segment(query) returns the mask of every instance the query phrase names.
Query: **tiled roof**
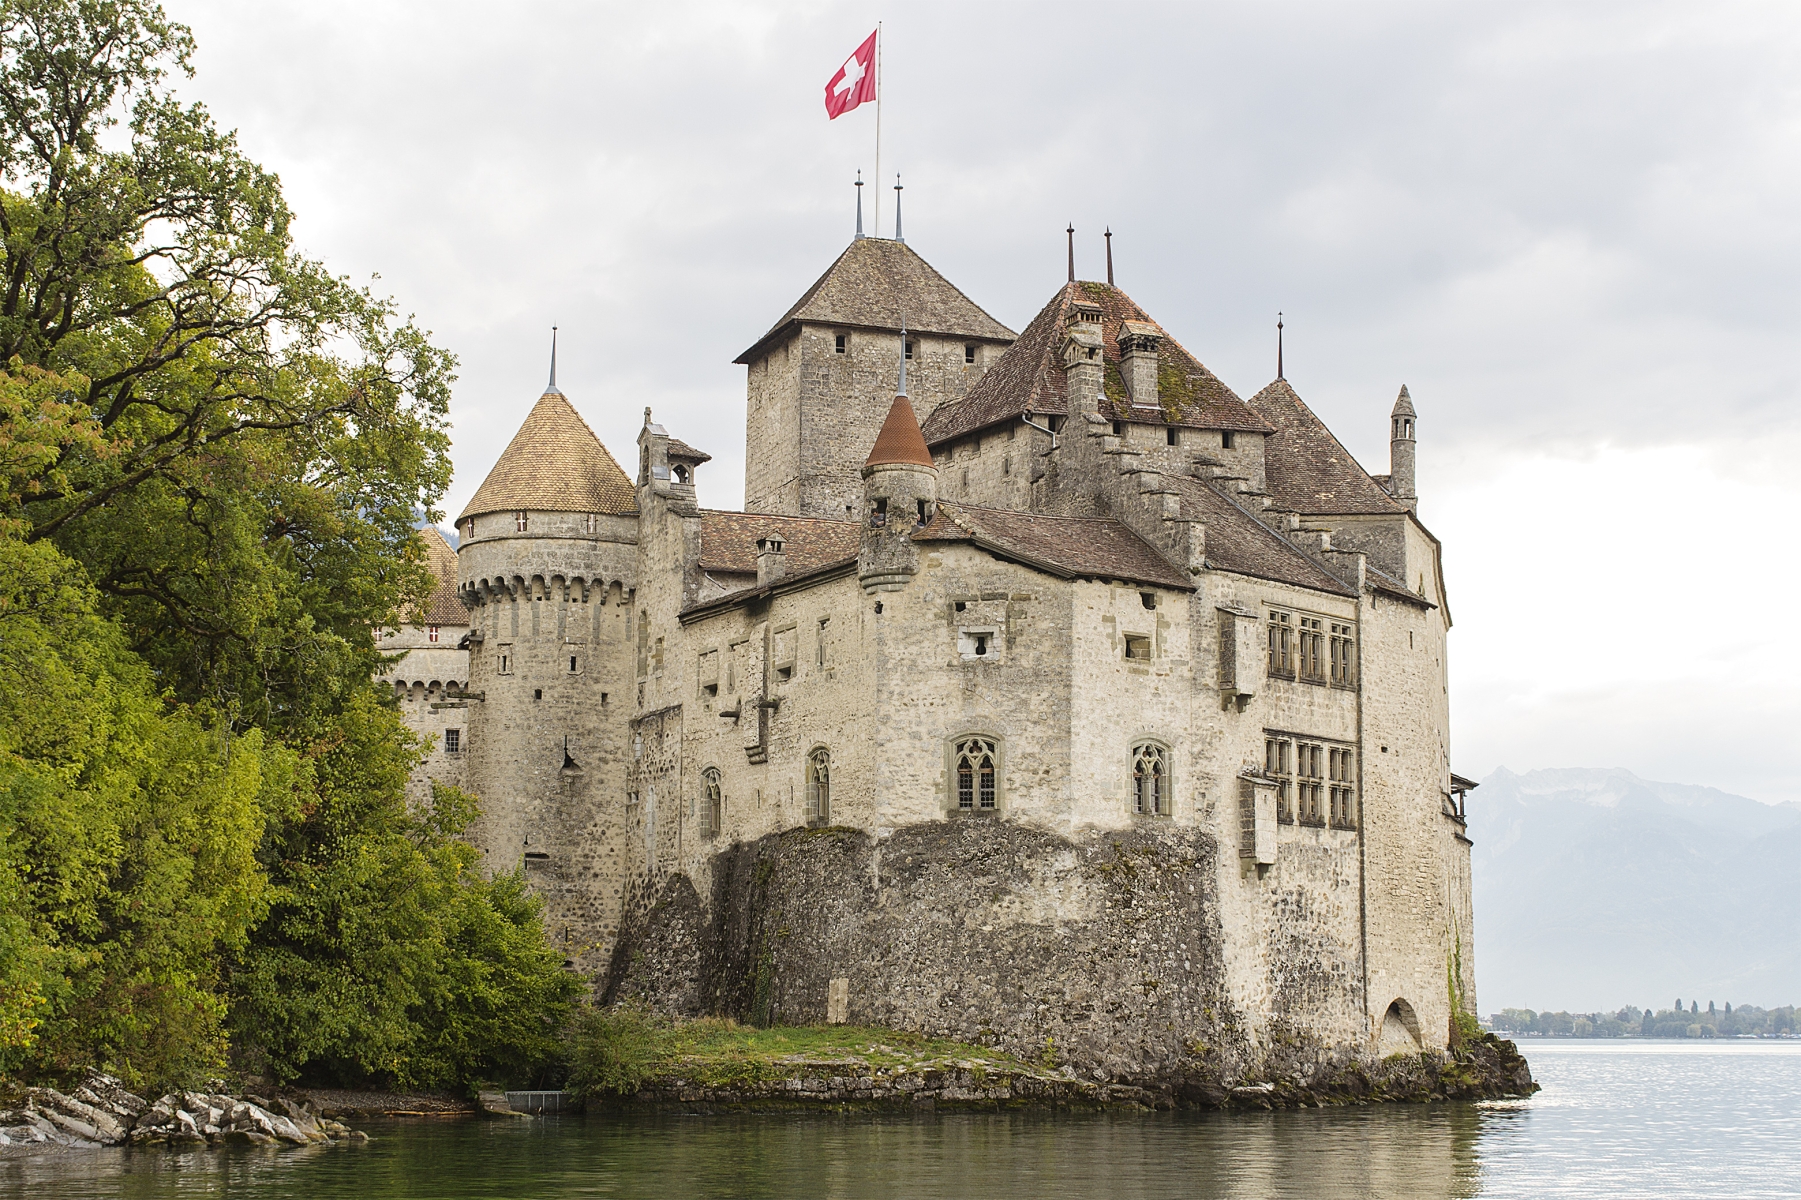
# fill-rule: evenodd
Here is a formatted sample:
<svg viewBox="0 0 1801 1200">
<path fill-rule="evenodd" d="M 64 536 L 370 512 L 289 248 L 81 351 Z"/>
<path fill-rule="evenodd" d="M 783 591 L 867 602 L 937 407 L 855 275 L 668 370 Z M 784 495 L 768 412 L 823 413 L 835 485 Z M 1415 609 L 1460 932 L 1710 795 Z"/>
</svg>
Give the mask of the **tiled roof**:
<svg viewBox="0 0 1801 1200">
<path fill-rule="evenodd" d="M 1067 577 L 1110 578 L 1187 590 L 1195 588 L 1189 577 L 1125 524 L 1113 519 L 1052 516 L 940 502 L 932 520 L 914 535 L 917 541 L 969 541 L 993 553 Z"/>
<path fill-rule="evenodd" d="M 1179 496 L 1183 516 L 1201 520 L 1205 529 L 1205 561 L 1210 568 L 1345 595 L 1355 594 L 1351 586 L 1329 573 L 1251 512 L 1207 482 L 1189 477 L 1164 475 L 1163 482 L 1174 485 Z"/>
<path fill-rule="evenodd" d="M 426 525 L 418 532 L 425 549 L 427 564 L 435 579 L 435 586 L 424 606 L 415 612 L 411 624 L 448 626 L 469 624 L 469 613 L 457 596 L 458 564 L 457 553 L 434 525 Z"/>
<path fill-rule="evenodd" d="M 756 574 L 756 542 L 771 531 L 780 535 L 785 543 L 786 569 L 790 576 L 857 557 L 862 529 L 859 522 L 703 509 L 699 561 L 701 570 L 727 574 Z"/>
<path fill-rule="evenodd" d="M 1308 515 L 1397 514 L 1407 511 L 1365 471 L 1285 380 L 1276 380 L 1254 396 L 1250 404 L 1277 429 L 1265 442 L 1266 486 L 1279 508 Z"/>
<path fill-rule="evenodd" d="M 693 447 L 678 439 L 670 438 L 667 444 L 666 454 L 668 458 L 684 460 L 698 464 L 710 461 L 712 456 Z"/>
<path fill-rule="evenodd" d="M 918 422 L 908 398 L 902 395 L 896 397 L 871 451 L 865 465 L 912 464 L 933 467 L 933 461 L 921 435 Z"/>
<path fill-rule="evenodd" d="M 457 520 L 488 513 L 515 510 L 586 512 L 627 516 L 637 513 L 634 489 L 628 476 L 560 391 L 545 391 Z"/>
<path fill-rule="evenodd" d="M 854 241 L 768 332 L 734 361 L 748 365 L 772 342 L 783 339 L 801 322 L 898 331 L 903 322 L 910 332 L 1010 342 L 1016 335 L 991 317 L 902 242 L 867 237 Z"/>
<path fill-rule="evenodd" d="M 940 405 L 926 420 L 923 431 L 927 444 L 934 445 L 1027 413 L 1067 414 L 1065 374 L 1061 354 L 1070 305 L 1079 298 L 1100 307 L 1105 363 L 1104 377 L 1109 403 L 1102 411 L 1106 416 L 1213 429 L 1267 433 L 1271 426 L 1159 326 L 1122 291 L 1096 282 L 1067 283 L 1033 320 L 1008 351 L 959 401 Z M 1128 405 L 1119 371 L 1119 334 L 1127 320 L 1160 332 L 1158 407 Z"/>
</svg>

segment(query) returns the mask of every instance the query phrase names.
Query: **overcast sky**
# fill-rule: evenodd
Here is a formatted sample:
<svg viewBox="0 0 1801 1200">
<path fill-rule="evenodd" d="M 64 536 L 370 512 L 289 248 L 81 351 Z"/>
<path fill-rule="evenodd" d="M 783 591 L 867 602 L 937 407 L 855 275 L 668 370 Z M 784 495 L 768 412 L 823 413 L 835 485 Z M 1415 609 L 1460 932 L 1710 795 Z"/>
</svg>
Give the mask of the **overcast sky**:
<svg viewBox="0 0 1801 1200">
<path fill-rule="evenodd" d="M 744 373 L 731 361 L 786 310 L 851 237 L 853 173 L 875 171 L 873 112 L 826 121 L 823 84 L 881 17 L 885 22 L 882 172 L 904 172 L 907 242 L 1002 322 L 1021 329 L 1063 280 L 1065 224 L 1077 225 L 1079 274 L 1102 277 L 1100 229 L 1113 226 L 1119 285 L 1244 397 L 1274 376 L 1274 315 L 1286 312 L 1288 378 L 1372 472 L 1386 471 L 1386 412 L 1404 382 L 1420 411 L 1421 518 L 1443 539 L 1452 607 L 1453 763 L 1465 775 L 1553 766 L 1621 766 L 1653 779 L 1707 784 L 1770 801 L 1801 799 L 1795 533 L 1801 312 L 1801 8 L 1793 4 L 925 4 L 419 3 L 169 0 L 199 40 L 198 77 L 182 85 L 284 180 L 304 251 L 388 292 L 459 356 L 453 518 L 543 388 L 550 325 L 562 327 L 559 384 L 617 456 L 629 464 L 642 409 L 716 457 L 698 476 L 703 503 L 741 506 Z"/>
</svg>

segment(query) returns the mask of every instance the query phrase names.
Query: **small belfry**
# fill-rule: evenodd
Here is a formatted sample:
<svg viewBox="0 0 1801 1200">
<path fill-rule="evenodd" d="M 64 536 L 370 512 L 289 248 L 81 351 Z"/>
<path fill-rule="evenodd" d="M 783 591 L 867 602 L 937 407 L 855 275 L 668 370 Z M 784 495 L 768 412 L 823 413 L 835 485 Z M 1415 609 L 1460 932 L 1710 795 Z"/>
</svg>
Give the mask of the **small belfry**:
<svg viewBox="0 0 1801 1200">
<path fill-rule="evenodd" d="M 1416 415 L 1407 386 L 1403 384 L 1391 412 L 1391 438 L 1390 493 L 1411 511 L 1417 511 L 1417 499 L 1415 473 L 1417 440 L 1415 430 Z"/>
</svg>

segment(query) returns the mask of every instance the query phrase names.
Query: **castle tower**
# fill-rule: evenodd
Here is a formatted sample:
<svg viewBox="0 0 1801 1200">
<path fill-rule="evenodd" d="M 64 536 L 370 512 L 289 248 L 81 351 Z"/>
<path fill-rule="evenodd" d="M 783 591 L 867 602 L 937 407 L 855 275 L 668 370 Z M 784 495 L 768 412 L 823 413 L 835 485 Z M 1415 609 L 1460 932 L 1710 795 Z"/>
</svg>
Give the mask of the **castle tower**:
<svg viewBox="0 0 1801 1200">
<path fill-rule="evenodd" d="M 961 398 L 1013 341 L 1014 333 L 996 321 L 899 240 L 865 237 L 855 240 L 779 322 L 734 361 L 747 366 L 746 511 L 843 519 L 854 518 L 863 495 L 858 454 L 875 439 L 889 409 L 895 358 L 908 357 L 913 383 L 910 401 L 917 422 L 942 403 Z"/>
<path fill-rule="evenodd" d="M 458 519 L 459 596 L 470 613 L 466 785 L 481 801 L 482 815 L 471 835 L 493 872 L 524 868 L 529 883 L 546 901 L 546 929 L 578 967 L 593 968 L 610 952 L 623 874 L 612 809 L 623 792 L 626 734 L 631 706 L 631 607 L 636 585 L 637 504 L 631 481 L 555 384 L 553 380 Z"/>
<path fill-rule="evenodd" d="M 1391 456 L 1389 488 L 1392 495 L 1412 512 L 1417 510 L 1415 473 L 1416 461 L 1415 412 L 1407 387 L 1403 384 L 1391 413 Z"/>
<path fill-rule="evenodd" d="M 937 504 L 937 473 L 907 395 L 907 371 L 904 357 L 901 361 L 899 389 L 862 470 L 864 525 L 859 552 L 859 580 L 865 592 L 899 590 L 918 570 L 918 550 L 912 535 L 932 519 Z"/>
</svg>

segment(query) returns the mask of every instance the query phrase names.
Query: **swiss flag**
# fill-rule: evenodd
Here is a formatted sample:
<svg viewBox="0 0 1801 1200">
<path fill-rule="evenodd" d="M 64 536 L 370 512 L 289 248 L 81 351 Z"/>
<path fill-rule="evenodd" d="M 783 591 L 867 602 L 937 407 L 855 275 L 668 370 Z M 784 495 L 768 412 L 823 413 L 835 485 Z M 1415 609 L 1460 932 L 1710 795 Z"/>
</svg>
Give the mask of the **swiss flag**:
<svg viewBox="0 0 1801 1200">
<path fill-rule="evenodd" d="M 825 106 L 830 119 L 834 119 L 866 102 L 875 100 L 877 83 L 875 65 L 877 33 L 873 31 L 831 78 L 825 88 Z"/>
</svg>

